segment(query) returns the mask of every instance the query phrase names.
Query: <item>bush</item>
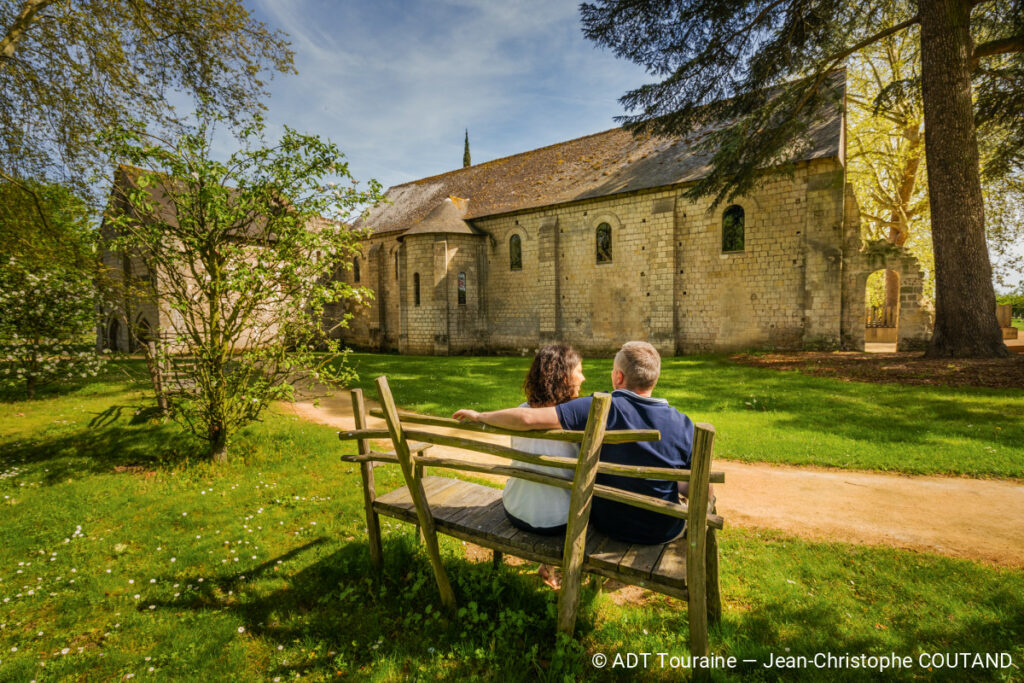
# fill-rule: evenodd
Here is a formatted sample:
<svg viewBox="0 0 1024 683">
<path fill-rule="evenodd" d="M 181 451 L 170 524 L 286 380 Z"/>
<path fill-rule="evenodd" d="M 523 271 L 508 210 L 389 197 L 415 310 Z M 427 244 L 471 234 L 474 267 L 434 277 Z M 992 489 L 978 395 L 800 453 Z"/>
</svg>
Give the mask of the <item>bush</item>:
<svg viewBox="0 0 1024 683">
<path fill-rule="evenodd" d="M 48 383 L 80 377 L 95 376 L 104 361 L 96 352 L 94 342 L 96 319 L 96 293 L 93 284 L 74 271 L 59 269 L 48 272 L 31 272 L 12 260 L 0 267 L 0 387 L 7 391 L 23 389 L 29 398 L 33 397 L 37 388 Z"/>
</svg>

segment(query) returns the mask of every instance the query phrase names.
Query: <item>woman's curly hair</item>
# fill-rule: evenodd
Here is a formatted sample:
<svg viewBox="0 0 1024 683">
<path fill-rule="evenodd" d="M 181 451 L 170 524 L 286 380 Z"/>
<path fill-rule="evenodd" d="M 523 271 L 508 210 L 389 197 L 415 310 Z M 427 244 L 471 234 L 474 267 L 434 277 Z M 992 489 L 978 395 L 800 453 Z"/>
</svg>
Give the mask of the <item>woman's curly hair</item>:
<svg viewBox="0 0 1024 683">
<path fill-rule="evenodd" d="M 541 347 L 537 352 L 523 384 L 523 388 L 528 404 L 532 407 L 544 407 L 556 405 L 575 398 L 571 380 L 573 372 L 581 360 L 580 354 L 570 346 L 562 344 L 552 344 Z"/>
</svg>

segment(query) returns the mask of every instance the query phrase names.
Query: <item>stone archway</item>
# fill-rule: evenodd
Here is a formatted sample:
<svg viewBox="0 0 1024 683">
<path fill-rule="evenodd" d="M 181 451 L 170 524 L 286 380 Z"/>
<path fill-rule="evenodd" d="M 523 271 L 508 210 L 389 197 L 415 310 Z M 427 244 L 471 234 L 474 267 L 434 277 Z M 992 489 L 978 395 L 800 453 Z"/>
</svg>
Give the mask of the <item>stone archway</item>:
<svg viewBox="0 0 1024 683">
<path fill-rule="evenodd" d="M 932 329 L 932 314 L 925 304 L 923 297 L 923 283 L 924 275 L 916 259 L 900 247 L 883 240 L 877 240 L 868 243 L 844 263 L 844 294 L 842 324 L 842 347 L 846 350 L 864 350 L 865 338 L 864 314 L 866 306 L 865 299 L 868 278 L 873 272 L 889 270 L 897 273 L 900 282 L 899 319 L 896 342 L 898 351 L 924 350 L 930 338 Z"/>
<path fill-rule="evenodd" d="M 898 272 L 891 270 L 876 270 L 867 277 L 865 321 L 865 344 L 891 344 L 895 347 L 899 322 L 899 299 L 900 277 Z"/>
</svg>

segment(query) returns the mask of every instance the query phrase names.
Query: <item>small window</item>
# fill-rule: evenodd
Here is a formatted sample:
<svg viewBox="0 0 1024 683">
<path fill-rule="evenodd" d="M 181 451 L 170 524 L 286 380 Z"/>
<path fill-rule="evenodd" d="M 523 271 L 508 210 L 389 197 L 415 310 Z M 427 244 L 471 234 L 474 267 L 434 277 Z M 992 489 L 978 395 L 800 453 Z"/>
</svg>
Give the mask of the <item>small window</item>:
<svg viewBox="0 0 1024 683">
<path fill-rule="evenodd" d="M 394 269 L 395 279 L 397 280 L 399 276 L 399 258 L 397 250 L 394 255 Z"/>
<path fill-rule="evenodd" d="M 354 282 L 359 283 L 361 278 L 360 271 L 360 265 L 359 258 L 355 257 L 353 260 L 353 274 Z"/>
<path fill-rule="evenodd" d="M 745 247 L 745 237 L 744 232 L 745 216 L 744 209 L 738 205 L 731 205 L 723 212 L 722 225 L 722 252 L 736 252 L 743 251 Z"/>
<path fill-rule="evenodd" d="M 514 234 L 510 237 L 509 246 L 510 270 L 522 270 L 522 250 L 521 239 L 519 235 Z"/>
<path fill-rule="evenodd" d="M 414 273 L 413 278 L 413 292 L 414 306 L 420 306 L 420 277 L 419 273 Z"/>
<path fill-rule="evenodd" d="M 458 287 L 457 296 L 458 306 L 466 306 L 466 274 L 463 272 L 459 272 L 457 278 Z"/>
<path fill-rule="evenodd" d="M 596 230 L 596 263 L 610 263 L 612 260 L 612 233 L 611 226 L 607 223 L 601 223 Z"/>
</svg>

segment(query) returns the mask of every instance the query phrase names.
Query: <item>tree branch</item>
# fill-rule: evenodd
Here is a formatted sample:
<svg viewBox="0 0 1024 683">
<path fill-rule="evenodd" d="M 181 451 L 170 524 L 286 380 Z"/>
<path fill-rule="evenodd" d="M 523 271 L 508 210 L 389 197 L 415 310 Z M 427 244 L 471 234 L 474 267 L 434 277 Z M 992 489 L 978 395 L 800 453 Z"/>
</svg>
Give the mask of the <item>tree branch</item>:
<svg viewBox="0 0 1024 683">
<path fill-rule="evenodd" d="M 824 71 L 830 71 L 836 64 L 852 54 L 888 36 L 914 25 L 920 21 L 920 15 L 914 15 L 912 18 L 881 31 L 834 55 L 825 60 L 832 65 Z"/>
<path fill-rule="evenodd" d="M 26 185 L 15 178 L 0 170 L 0 177 L 10 183 L 16 186 L 31 197 L 37 213 L 46 231 L 52 234 L 53 230 L 38 194 L 34 189 Z"/>
<path fill-rule="evenodd" d="M 56 0 L 27 0 L 23 6 L 18 16 L 13 23 L 6 31 L 0 41 L 0 72 L 14 55 L 15 47 L 35 20 L 37 14 Z"/>
<path fill-rule="evenodd" d="M 1024 34 L 996 40 L 989 41 L 975 46 L 971 57 L 972 65 L 972 70 L 977 68 L 978 61 L 982 58 L 1002 54 L 1015 53 L 1024 51 Z"/>
</svg>

